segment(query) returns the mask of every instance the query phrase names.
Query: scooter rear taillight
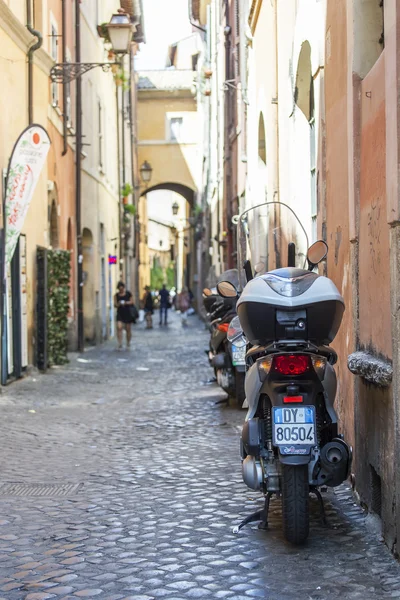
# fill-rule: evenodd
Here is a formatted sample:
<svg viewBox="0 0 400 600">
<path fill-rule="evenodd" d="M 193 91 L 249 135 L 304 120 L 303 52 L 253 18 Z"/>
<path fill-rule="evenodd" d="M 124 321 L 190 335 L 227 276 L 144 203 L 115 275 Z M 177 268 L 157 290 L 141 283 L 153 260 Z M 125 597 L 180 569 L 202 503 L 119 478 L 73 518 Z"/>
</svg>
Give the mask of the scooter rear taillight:
<svg viewBox="0 0 400 600">
<path fill-rule="evenodd" d="M 229 324 L 230 323 L 222 323 L 217 325 L 217 329 L 222 332 L 226 333 L 228 332 Z"/>
<path fill-rule="evenodd" d="M 310 368 L 311 364 L 310 357 L 307 355 L 294 354 L 292 355 L 284 355 L 274 356 L 273 363 L 275 371 L 283 375 L 287 375 L 294 376 L 301 375 L 307 372 Z"/>
</svg>

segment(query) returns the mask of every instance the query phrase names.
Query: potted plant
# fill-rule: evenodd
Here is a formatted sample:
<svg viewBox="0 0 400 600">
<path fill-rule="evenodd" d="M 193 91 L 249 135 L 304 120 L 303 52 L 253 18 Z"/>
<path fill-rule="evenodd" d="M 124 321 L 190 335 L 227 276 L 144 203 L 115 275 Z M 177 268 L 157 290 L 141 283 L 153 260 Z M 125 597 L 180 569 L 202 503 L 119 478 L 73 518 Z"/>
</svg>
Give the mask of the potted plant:
<svg viewBox="0 0 400 600">
<path fill-rule="evenodd" d="M 123 199 L 123 203 L 126 205 L 128 202 L 128 196 L 133 193 L 133 188 L 130 183 L 125 183 L 122 188 L 121 191 L 121 195 Z"/>
<path fill-rule="evenodd" d="M 105 41 L 106 42 L 110 42 L 107 25 L 109 24 L 105 22 L 97 26 L 97 30 L 99 37 L 103 38 Z"/>
<path fill-rule="evenodd" d="M 136 213 L 136 207 L 132 204 L 126 204 L 124 207 L 124 212 L 125 216 L 132 215 L 130 216 L 134 216 Z"/>
</svg>

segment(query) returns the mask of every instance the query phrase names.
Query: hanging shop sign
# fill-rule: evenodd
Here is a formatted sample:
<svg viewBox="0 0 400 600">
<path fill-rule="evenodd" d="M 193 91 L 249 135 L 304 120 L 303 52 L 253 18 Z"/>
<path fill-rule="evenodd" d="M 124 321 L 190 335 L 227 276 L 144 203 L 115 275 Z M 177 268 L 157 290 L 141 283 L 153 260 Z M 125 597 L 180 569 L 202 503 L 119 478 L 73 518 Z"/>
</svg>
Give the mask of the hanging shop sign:
<svg viewBox="0 0 400 600">
<path fill-rule="evenodd" d="M 5 209 L 5 229 L 6 233 L 5 246 L 5 259 L 6 265 L 11 262 L 36 186 L 50 147 L 50 139 L 45 129 L 39 125 L 31 125 L 23 131 L 15 144 L 8 168 L 6 184 Z"/>
<path fill-rule="evenodd" d="M 108 264 L 111 265 L 117 264 L 117 256 L 113 255 L 109 255 L 108 258 Z"/>
</svg>

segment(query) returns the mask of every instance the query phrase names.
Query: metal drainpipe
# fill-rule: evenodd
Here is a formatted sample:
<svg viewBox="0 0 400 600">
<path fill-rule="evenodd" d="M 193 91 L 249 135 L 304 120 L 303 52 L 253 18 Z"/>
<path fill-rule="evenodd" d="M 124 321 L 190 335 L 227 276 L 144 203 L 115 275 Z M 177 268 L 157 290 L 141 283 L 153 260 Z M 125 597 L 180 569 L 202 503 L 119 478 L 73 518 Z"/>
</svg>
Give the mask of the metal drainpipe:
<svg viewBox="0 0 400 600">
<path fill-rule="evenodd" d="M 66 112 L 67 106 L 67 84 L 63 83 L 63 147 L 62 156 L 66 155 L 68 150 L 67 139 L 67 116 Z M 62 4 L 62 62 L 65 63 L 67 62 L 66 53 L 66 0 L 61 0 Z"/>
<path fill-rule="evenodd" d="M 140 194 L 140 179 L 134 179 L 135 199 L 135 204 L 136 212 L 134 216 L 134 247 L 135 269 L 135 299 L 138 305 L 139 304 L 140 296 L 140 291 L 139 287 L 140 281 L 139 275 L 140 259 L 140 231 L 139 208 L 141 195 Z M 134 127 L 134 142 L 135 154 L 135 161 L 138 170 L 140 168 L 139 164 L 138 145 L 137 141 L 138 139 L 137 111 L 138 101 L 138 90 L 135 83 L 135 94 L 134 98 L 135 104 L 132 109 L 134 120 L 132 124 Z M 134 62 L 132 58 L 132 62 L 133 76 L 134 74 Z"/>
<path fill-rule="evenodd" d="M 217 227 L 216 240 L 214 236 L 213 241 L 216 241 L 217 247 L 218 265 L 221 270 L 221 248 L 218 242 L 219 242 L 221 234 L 221 200 L 219 196 L 221 175 L 220 155 L 221 145 L 220 139 L 221 129 L 219 84 L 220 86 L 218 65 L 219 63 L 219 43 L 218 38 L 219 10 L 215 7 L 214 18 L 214 26 L 213 35 L 215 46 L 215 61 L 216 97 L 217 138 Z M 211 231 L 213 235 L 213 227 Z"/>
<path fill-rule="evenodd" d="M 75 159 L 76 173 L 76 226 L 77 248 L 77 306 L 78 328 L 78 352 L 84 352 L 84 326 L 83 303 L 83 255 L 82 242 L 81 219 L 81 161 L 82 139 L 82 86 L 81 75 L 76 78 L 76 155 Z M 79 0 L 75 0 L 75 46 L 76 48 L 75 59 L 77 63 L 81 62 L 80 16 L 80 4 Z"/>
<path fill-rule="evenodd" d="M 188 0 L 188 11 L 189 21 L 192 26 L 205 33 L 206 33 L 206 29 L 198 25 L 193 21 L 192 6 L 192 0 Z"/>
<path fill-rule="evenodd" d="M 30 47 L 28 51 L 28 115 L 29 125 L 33 124 L 33 56 L 34 52 L 42 46 L 43 42 L 43 37 L 41 33 L 33 28 L 32 23 L 32 11 L 31 0 L 26 0 L 27 22 L 27 28 L 30 33 L 37 38 L 37 42 Z"/>
<path fill-rule="evenodd" d="M 230 221 L 232 210 L 231 211 L 232 189 L 232 162 L 230 142 L 231 106 L 231 90 L 228 85 L 225 94 L 225 138 L 224 159 L 225 182 L 226 186 L 225 189 L 226 205 L 224 229 L 227 233 L 227 239 L 228 245 L 227 249 L 228 263 L 227 267 L 231 269 L 233 265 L 232 261 L 233 245 L 231 225 Z M 231 80 L 230 71 L 231 39 L 231 29 L 229 16 L 229 0 L 225 0 L 225 54 L 225 81 Z"/>
<path fill-rule="evenodd" d="M 120 192 L 122 184 L 121 181 L 121 145 L 120 118 L 118 85 L 115 86 L 116 100 L 116 114 L 117 136 L 117 159 L 118 181 L 118 216 L 119 230 L 118 234 L 119 242 L 119 247 L 118 256 L 119 254 L 118 274 L 119 280 L 123 279 L 123 275 L 121 266 L 122 252 L 122 218 L 121 197 Z"/>
<path fill-rule="evenodd" d="M 274 195 L 276 194 L 278 202 L 280 199 L 280 180 L 279 157 L 280 148 L 279 131 L 279 75 L 278 68 L 279 70 L 278 43 L 278 4 L 277 0 L 275 2 L 275 47 L 276 69 L 276 136 L 276 190 L 274 190 Z"/>
<path fill-rule="evenodd" d="M 125 130 L 125 95 L 124 82 L 121 88 L 121 92 L 122 96 L 121 101 L 121 121 L 122 129 L 121 133 L 122 155 L 122 186 L 124 186 L 126 182 L 126 153 Z M 123 280 L 127 283 L 127 246 L 125 230 L 125 222 L 124 224 L 124 228 L 123 249 L 121 246 L 121 252 L 123 255 L 124 262 L 123 265 Z M 121 64 L 124 73 L 125 75 L 124 61 L 122 59 Z M 124 212 L 122 203 L 121 202 L 122 211 Z"/>
<path fill-rule="evenodd" d="M 134 148 L 135 140 L 133 122 L 134 117 L 132 97 L 133 93 L 134 77 L 134 60 L 133 47 L 132 45 L 129 54 L 129 102 L 128 106 L 129 114 L 130 149 L 130 158 L 131 180 L 133 191 L 132 195 L 133 205 L 136 206 L 136 188 L 135 175 L 134 152 Z M 135 214 L 131 220 L 132 250 L 133 257 L 135 260 L 135 233 L 134 229 L 135 221 Z M 134 262 L 132 262 L 133 266 Z"/>
</svg>

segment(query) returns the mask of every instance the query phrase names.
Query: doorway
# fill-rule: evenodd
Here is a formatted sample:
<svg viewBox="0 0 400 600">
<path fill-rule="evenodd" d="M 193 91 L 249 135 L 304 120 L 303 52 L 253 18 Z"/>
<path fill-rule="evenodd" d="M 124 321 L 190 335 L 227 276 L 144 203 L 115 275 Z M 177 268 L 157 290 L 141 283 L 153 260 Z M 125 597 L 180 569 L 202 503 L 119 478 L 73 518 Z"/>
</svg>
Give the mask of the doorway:
<svg viewBox="0 0 400 600">
<path fill-rule="evenodd" d="M 102 341 L 107 340 L 107 297 L 106 274 L 106 266 L 105 235 L 104 226 L 101 222 L 100 227 L 100 249 L 101 271 L 100 275 L 101 287 L 101 300 L 100 298 L 101 306 L 101 321 Z"/>
<path fill-rule="evenodd" d="M 88 228 L 84 228 L 82 235 L 82 249 L 83 261 L 82 265 L 83 273 L 83 302 L 84 324 L 84 338 L 86 342 L 95 343 L 96 339 L 96 329 L 95 325 L 96 317 L 95 294 L 94 267 L 94 258 L 93 237 L 92 233 Z"/>
</svg>

